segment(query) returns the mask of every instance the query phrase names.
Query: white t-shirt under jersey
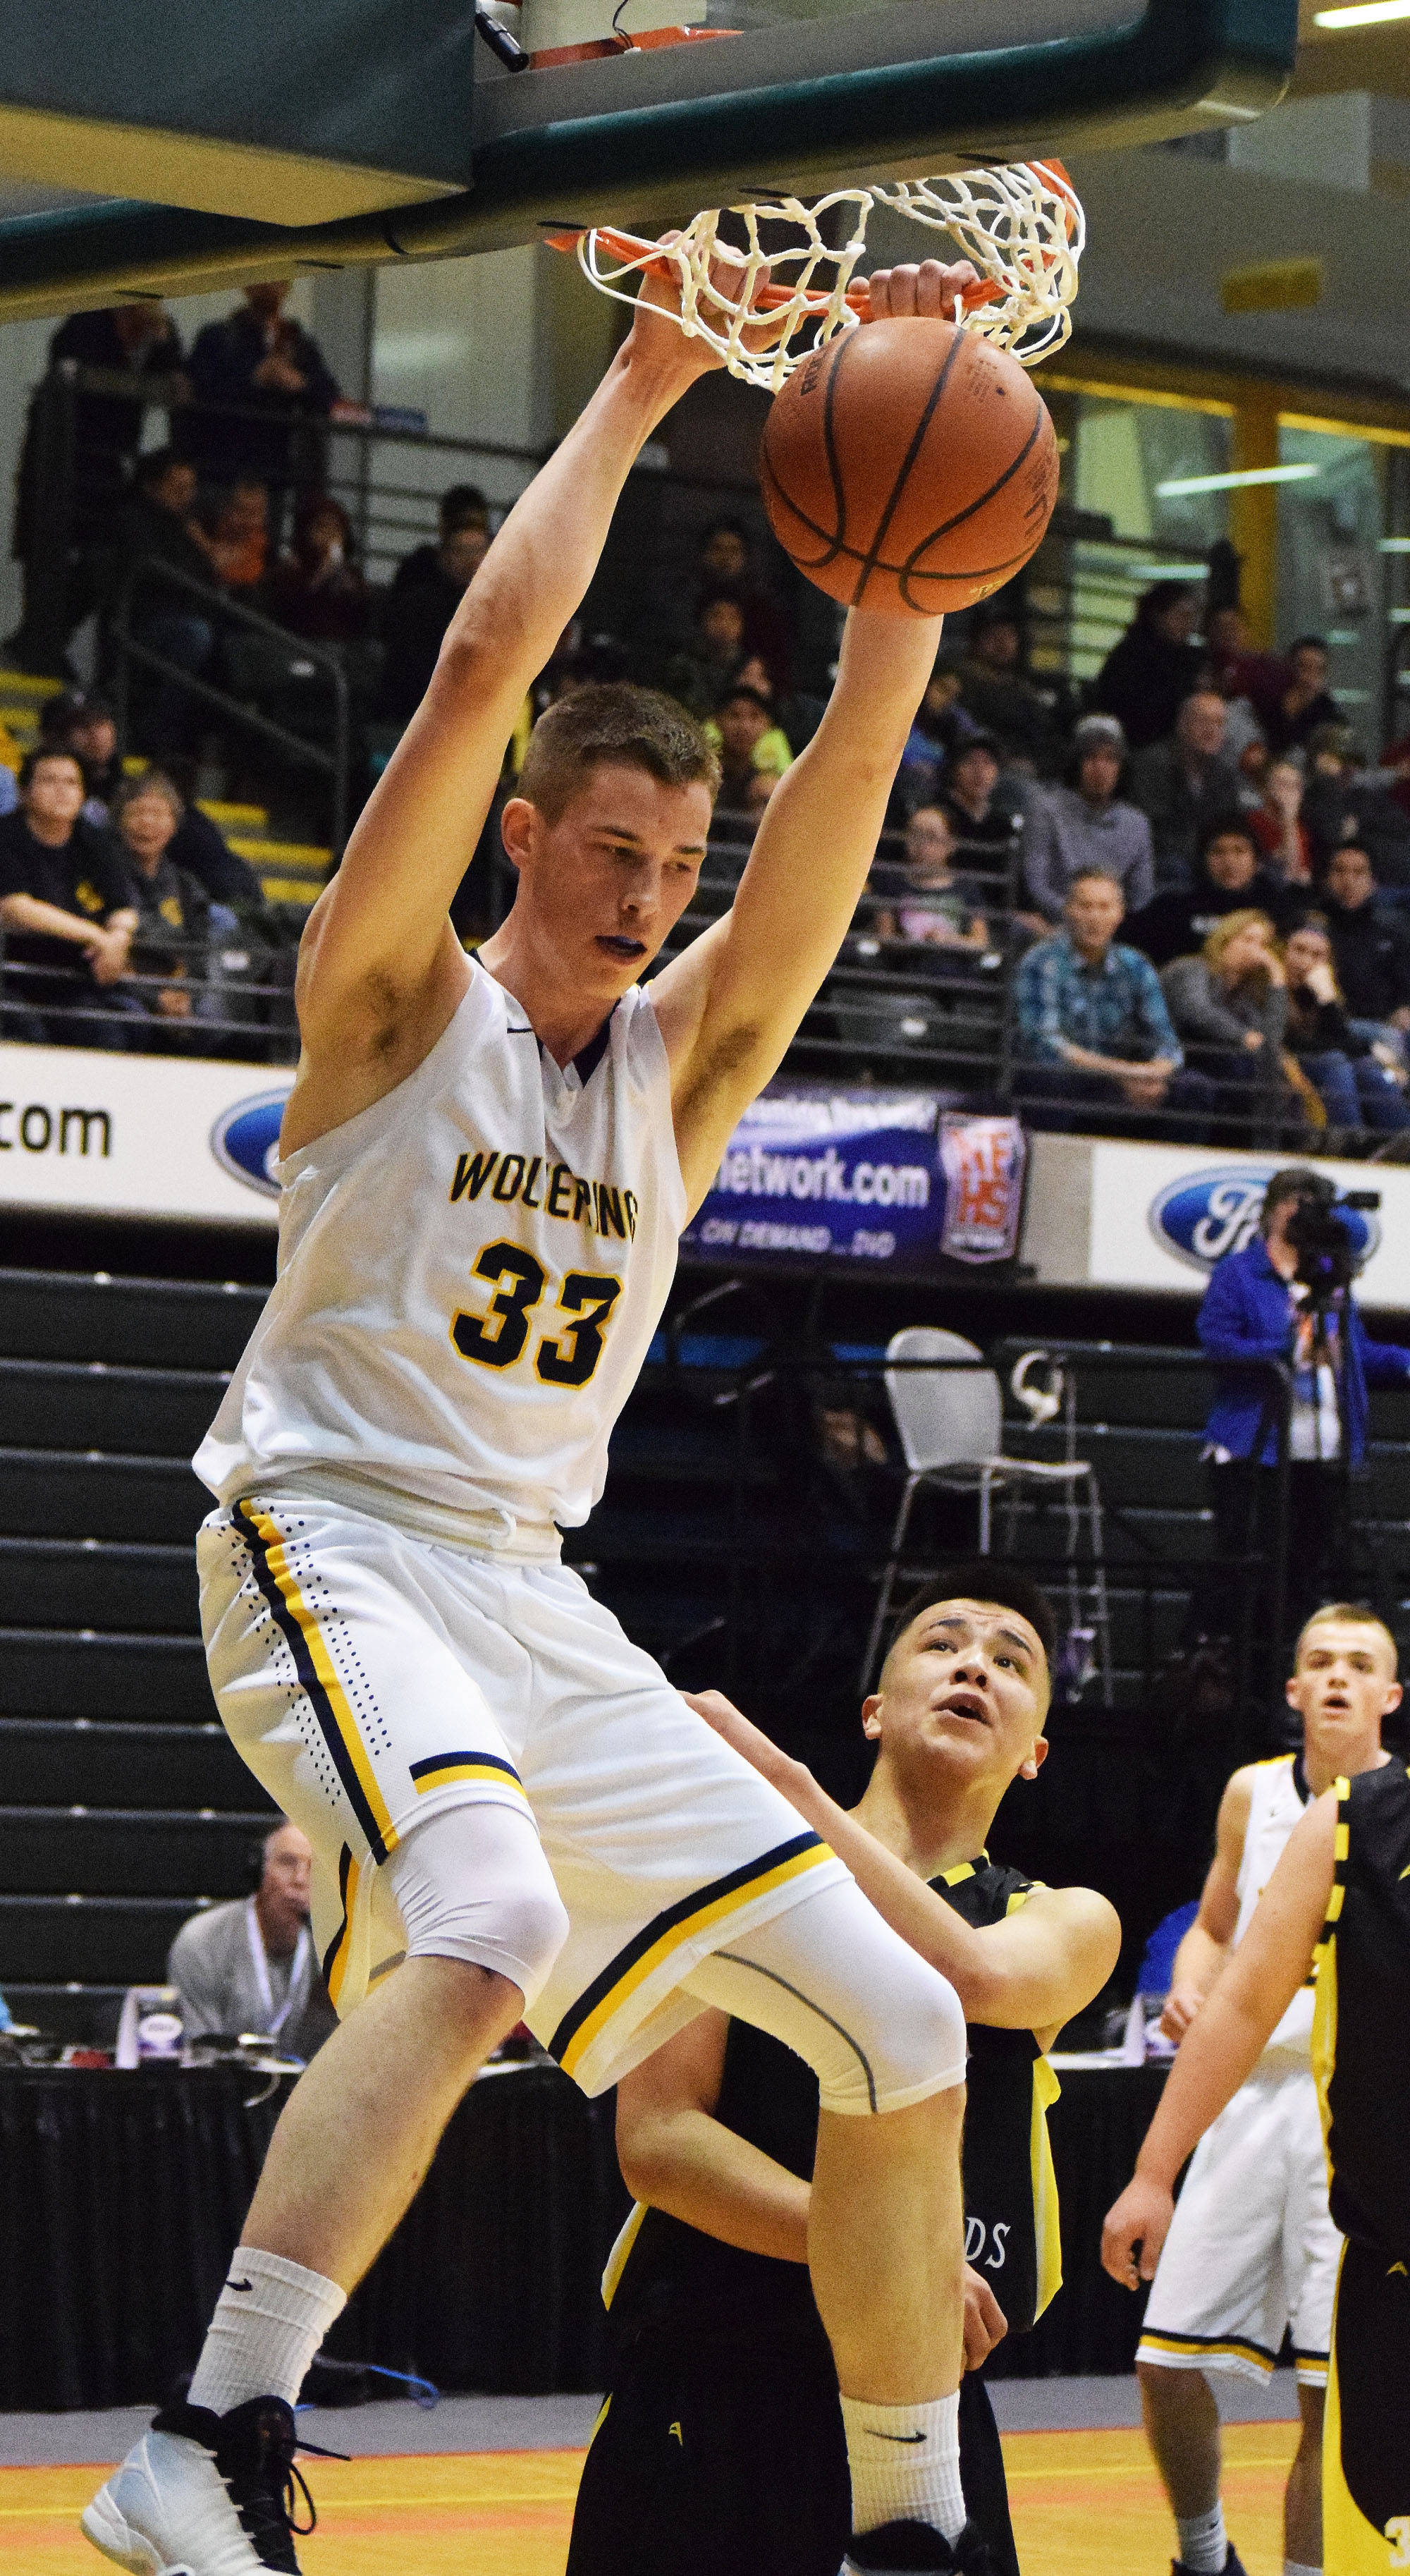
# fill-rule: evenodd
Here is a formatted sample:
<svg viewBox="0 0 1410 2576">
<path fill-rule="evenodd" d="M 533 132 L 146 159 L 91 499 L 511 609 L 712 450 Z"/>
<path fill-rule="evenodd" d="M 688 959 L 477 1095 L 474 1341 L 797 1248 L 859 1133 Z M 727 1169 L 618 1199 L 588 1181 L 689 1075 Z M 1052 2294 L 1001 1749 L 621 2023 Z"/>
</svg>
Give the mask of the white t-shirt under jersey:
<svg viewBox="0 0 1410 2576">
<path fill-rule="evenodd" d="M 1239 1943 L 1294 1829 L 1304 1813 L 1310 1794 L 1305 1782 L 1300 1757 L 1290 1754 L 1252 1765 L 1250 1810 L 1237 1882 L 1239 1910 L 1232 1946 Z M 1311 1983 L 1300 1988 L 1270 2037 L 1267 2048 L 1310 2055 L 1314 1995 Z"/>
<path fill-rule="evenodd" d="M 350 1478 L 436 1514 L 461 1516 L 490 1544 L 537 1551 L 554 1543 L 552 1527 L 581 1525 L 603 1489 L 609 1432 L 642 1366 L 673 1278 L 686 1200 L 672 1126 L 668 1062 L 651 1000 L 634 986 L 613 1010 L 599 1060 L 563 1071 L 540 1045 L 519 1004 L 480 966 L 445 1033 L 419 1068 L 380 1102 L 283 1160 L 278 1280 L 194 1465 L 224 1504 L 258 1491 L 345 1492 Z"/>
</svg>

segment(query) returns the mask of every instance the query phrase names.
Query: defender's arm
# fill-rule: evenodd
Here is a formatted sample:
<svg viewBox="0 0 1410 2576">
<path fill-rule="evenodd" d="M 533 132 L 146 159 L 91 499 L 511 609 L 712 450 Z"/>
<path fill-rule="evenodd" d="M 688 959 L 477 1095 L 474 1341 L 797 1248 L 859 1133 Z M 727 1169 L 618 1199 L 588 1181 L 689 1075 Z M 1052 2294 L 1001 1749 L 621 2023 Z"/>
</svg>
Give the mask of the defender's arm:
<svg viewBox="0 0 1410 2576">
<path fill-rule="evenodd" d="M 1179 2049 L 1139 2156 L 1133 2180 L 1108 2215 L 1103 2234 L 1102 2265 L 1114 2279 L 1131 2289 L 1152 2278 L 1174 2211 L 1174 2182 L 1199 2139 L 1247 2079 L 1278 2023 L 1306 1979 L 1327 1915 L 1334 1881 L 1337 1796 L 1330 1790 L 1307 1811 L 1292 1835 L 1243 1937 Z"/>
<path fill-rule="evenodd" d="M 1116 1964 L 1121 1936 L 1119 1919 L 1108 1901 L 1093 1889 L 1038 1889 L 1003 1923 L 977 1929 L 824 1792 L 806 1766 L 785 1755 L 719 1693 L 687 1694 L 689 1704 L 765 1775 L 841 1858 L 885 1921 L 955 1987 L 968 2021 L 1032 2031 L 1042 2038 L 1060 2028 L 1098 1994 Z"/>
<path fill-rule="evenodd" d="M 1252 1784 L 1249 1769 L 1240 1769 L 1227 1783 L 1219 1809 L 1215 1856 L 1206 1879 L 1197 1916 L 1176 1950 L 1171 1987 L 1159 2025 L 1168 2038 L 1181 2040 L 1210 1991 L 1226 1959 L 1238 1921 L 1238 1880 L 1250 1810 Z"/>
</svg>

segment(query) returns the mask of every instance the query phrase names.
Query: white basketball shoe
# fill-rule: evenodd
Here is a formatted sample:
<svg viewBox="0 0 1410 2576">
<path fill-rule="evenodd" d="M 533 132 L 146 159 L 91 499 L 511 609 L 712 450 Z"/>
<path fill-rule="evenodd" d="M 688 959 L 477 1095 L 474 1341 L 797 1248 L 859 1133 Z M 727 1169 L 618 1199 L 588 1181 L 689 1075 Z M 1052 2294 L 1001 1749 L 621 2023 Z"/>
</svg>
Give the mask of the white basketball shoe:
<svg viewBox="0 0 1410 2576">
<path fill-rule="evenodd" d="M 314 2528 L 312 2501 L 293 2460 L 298 2441 L 293 2411 L 283 2399 L 264 2395 L 222 2415 L 181 2403 L 165 2409 L 84 2511 L 80 2527 L 97 2549 L 132 2576 L 257 2576 L 268 2569 L 299 2576 L 294 2538 Z M 309 2520 L 298 2524 L 293 2516 L 299 2492 L 309 2508 Z"/>
</svg>

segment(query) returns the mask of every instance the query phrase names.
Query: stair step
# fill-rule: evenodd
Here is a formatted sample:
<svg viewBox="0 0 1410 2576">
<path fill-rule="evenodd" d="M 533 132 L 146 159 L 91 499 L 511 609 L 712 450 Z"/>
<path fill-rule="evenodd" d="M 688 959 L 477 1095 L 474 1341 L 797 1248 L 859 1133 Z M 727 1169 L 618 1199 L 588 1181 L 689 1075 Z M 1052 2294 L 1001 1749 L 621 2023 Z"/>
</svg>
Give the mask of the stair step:
<svg viewBox="0 0 1410 2576">
<path fill-rule="evenodd" d="M 234 1282 L 213 1284 L 94 1273 L 52 1273 L 18 1268 L 0 1269 L 0 1351 L 9 1357 L 84 1362 L 100 1359 L 112 1364 L 214 1372 L 235 1368 L 269 1292 Z"/>
<path fill-rule="evenodd" d="M 95 1984 L 164 1982 L 166 1958 L 176 1933 L 197 1908 L 188 1896 L 93 1896 L 75 1894 L 28 1896 L 0 1895 L 0 1992 L 32 1980 L 59 1985 L 73 1980 Z"/>
<path fill-rule="evenodd" d="M 174 1896 L 227 1898 L 249 1893 L 252 1856 L 270 1827 L 264 1810 L 222 1815 L 150 1810 L 31 1807 L 0 1805 L 0 1882 L 11 1895 L 62 1893 L 77 1884 L 87 1896 L 141 1894 L 157 1889 Z"/>
<path fill-rule="evenodd" d="M 171 1458 L 189 1456 L 199 1444 L 218 1407 L 229 1379 L 227 1372 L 128 1367 L 98 1360 L 75 1362 L 0 1358 L 0 1414 L 8 1440 L 16 1446 L 73 1450 L 94 1448 Z"/>
<path fill-rule="evenodd" d="M 225 831 L 237 829 L 259 834 L 266 833 L 269 819 L 267 808 L 259 805 L 218 799 L 197 798 L 196 802 L 199 811 Z"/>
<path fill-rule="evenodd" d="M 191 1541 L 213 1503 L 184 1460 L 151 1459 L 98 1452 L 82 1453 L 0 1448 L 0 1534 L 23 1537 L 112 1539 L 133 1542 L 178 1544 Z"/>
<path fill-rule="evenodd" d="M 83 1803 L 93 1807 L 212 1809 L 222 1813 L 250 1812 L 264 1804 L 261 1788 L 235 1751 L 224 1729 L 214 1718 L 188 1727 L 116 1720 L 0 1718 L 0 1778 L 10 1801 L 27 1805 Z"/>
<path fill-rule="evenodd" d="M 0 667 L 0 697 L 13 697 L 32 701 L 37 705 L 61 693 L 67 684 L 57 677 L 25 673 L 9 667 Z"/>
<path fill-rule="evenodd" d="M 198 1638 L 0 1627 L 0 1679 L 6 1714 L 16 1717 L 43 1715 L 58 1707 L 76 1716 L 197 1724 L 208 1723 L 215 1714 L 202 1645 Z"/>
<path fill-rule="evenodd" d="M 193 1636 L 199 1633 L 198 1584 L 192 1547 L 97 1539 L 41 1539 L 26 1537 L 0 1537 L 0 1626 L 60 1629 L 93 1629 Z"/>
</svg>

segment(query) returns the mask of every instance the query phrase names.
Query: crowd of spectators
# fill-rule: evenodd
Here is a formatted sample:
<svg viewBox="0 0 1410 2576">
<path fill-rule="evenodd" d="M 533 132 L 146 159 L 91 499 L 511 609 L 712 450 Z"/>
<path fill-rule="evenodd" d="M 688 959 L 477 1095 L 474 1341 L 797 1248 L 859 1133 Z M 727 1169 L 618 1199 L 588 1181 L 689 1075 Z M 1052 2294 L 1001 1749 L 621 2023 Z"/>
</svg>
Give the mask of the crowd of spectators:
<svg viewBox="0 0 1410 2576">
<path fill-rule="evenodd" d="M 1012 993 L 1006 1064 L 970 1064 L 972 1089 L 1008 1076 L 1032 1120 L 1299 1141 L 1410 1124 L 1410 744 L 1368 760 L 1331 688 L 1327 643 L 1303 634 L 1279 654 L 1253 645 L 1239 610 L 1172 578 L 1152 585 L 1096 677 L 1078 693 L 1028 668 L 1022 594 L 1000 595 L 949 633 L 906 746 L 876 865 L 845 960 L 870 976 L 873 1010 L 853 1022 L 868 1069 L 884 1079 L 907 1048 L 941 1052 L 948 1018 L 972 1034 L 971 995 L 984 980 Z M 113 387 L 74 400 L 76 534 L 66 612 L 118 595 L 139 563 L 133 630 L 164 665 L 140 676 L 131 711 L 135 746 L 157 769 L 142 795 L 120 793 L 111 716 L 69 695 L 18 783 L 1 769 L 0 924 L 30 990 L 6 986 L 7 1026 L 50 1027 L 82 999 L 89 1043 L 201 1046 L 219 994 L 206 960 L 257 890 L 180 789 L 202 716 L 190 680 L 261 695 L 295 667 L 262 635 L 226 623 L 224 601 L 254 605 L 298 646 L 362 654 L 362 711 L 385 756 L 424 693 L 447 627 L 490 542 L 492 513 L 480 488 L 458 483 L 442 494 L 436 538 L 409 551 L 384 590 L 366 580 L 349 515 L 319 481 L 320 440 L 338 389 L 313 339 L 283 312 L 284 288 L 259 284 L 186 350 L 160 306 L 74 316 L 54 335 L 53 356 L 111 372 Z M 722 760 L 722 791 L 709 868 L 725 901 L 771 793 L 819 723 L 824 699 L 799 687 L 787 582 L 772 586 L 746 521 L 721 515 L 702 527 L 676 592 L 624 637 L 593 633 L 591 599 L 531 694 L 509 755 L 511 777 L 542 707 L 579 681 L 629 675 L 664 686 L 704 722 Z M 169 391 L 171 443 L 142 452 L 144 401 L 116 383 L 121 373 Z M 34 474 L 27 455 L 16 530 L 31 600 L 41 570 L 27 541 Z"/>
</svg>

